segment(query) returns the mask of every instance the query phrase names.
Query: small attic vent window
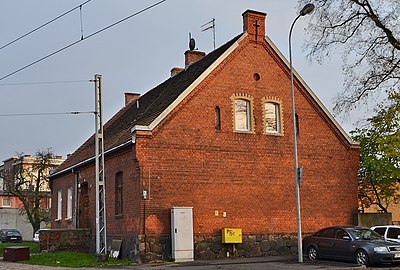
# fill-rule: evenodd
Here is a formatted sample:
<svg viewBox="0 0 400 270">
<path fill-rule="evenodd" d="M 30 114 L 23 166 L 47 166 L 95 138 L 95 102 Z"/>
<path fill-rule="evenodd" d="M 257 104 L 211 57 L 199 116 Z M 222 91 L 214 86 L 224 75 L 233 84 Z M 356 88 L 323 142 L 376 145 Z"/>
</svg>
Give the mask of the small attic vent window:
<svg viewBox="0 0 400 270">
<path fill-rule="evenodd" d="M 221 121 L 220 108 L 221 107 L 217 106 L 215 108 L 215 126 L 216 130 L 221 130 Z"/>
<path fill-rule="evenodd" d="M 139 108 L 139 100 L 137 100 L 136 103 L 136 107 Z"/>
</svg>

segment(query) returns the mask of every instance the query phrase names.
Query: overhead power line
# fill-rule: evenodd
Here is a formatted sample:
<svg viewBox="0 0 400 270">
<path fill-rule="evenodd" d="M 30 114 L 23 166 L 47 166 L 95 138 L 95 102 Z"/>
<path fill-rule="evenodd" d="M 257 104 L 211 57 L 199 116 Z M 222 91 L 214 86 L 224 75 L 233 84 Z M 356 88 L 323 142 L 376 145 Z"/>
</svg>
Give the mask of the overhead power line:
<svg viewBox="0 0 400 270">
<path fill-rule="evenodd" d="M 62 84 L 73 83 L 77 83 L 92 82 L 89 80 L 77 80 L 75 81 L 61 81 L 43 82 L 28 82 L 14 83 L 0 84 L 0 88 L 2 86 L 10 86 L 27 85 L 36 85 L 53 84 Z"/>
<path fill-rule="evenodd" d="M 167 0 L 162 0 L 135 13 L 118 21 L 99 30 L 85 37 L 82 37 L 81 39 L 74 42 L 64 47 L 37 60 L 6 75 L 0 78 L 0 81 L 17 73 L 44 60 L 77 44 L 104 31 L 131 18 L 144 12 L 166 1 Z"/>
<path fill-rule="evenodd" d="M 23 35 L 6 44 L 1 47 L 0 46 L 0 50 L 10 45 L 27 36 L 37 31 L 47 25 L 57 20 L 66 15 L 79 8 L 81 9 L 81 7 L 91 1 L 93 0 L 87 0 L 87 1 L 77 6 L 62 14 L 47 22 L 34 29 Z M 82 18 L 81 19 L 82 21 Z M 81 26 L 82 28 L 82 25 Z"/>
<path fill-rule="evenodd" d="M 44 113 L 23 113 L 5 114 L 0 114 L 0 117 L 9 117 L 28 116 L 41 116 L 58 115 L 69 115 L 88 114 L 94 114 L 97 112 L 93 111 L 82 111 L 84 112 L 78 111 L 73 111 L 71 112 L 62 112 Z"/>
</svg>

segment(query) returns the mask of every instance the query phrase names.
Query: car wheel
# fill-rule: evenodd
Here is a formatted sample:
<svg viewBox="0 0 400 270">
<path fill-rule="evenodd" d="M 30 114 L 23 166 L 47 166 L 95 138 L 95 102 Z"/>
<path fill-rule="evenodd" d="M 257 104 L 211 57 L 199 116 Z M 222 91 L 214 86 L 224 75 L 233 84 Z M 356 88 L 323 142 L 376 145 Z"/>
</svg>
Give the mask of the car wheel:
<svg viewBox="0 0 400 270">
<path fill-rule="evenodd" d="M 310 246 L 308 249 L 308 250 L 307 254 L 309 259 L 313 261 L 318 260 L 319 257 L 317 249 L 313 246 Z"/>
<path fill-rule="evenodd" d="M 360 265 L 369 266 L 369 261 L 368 254 L 363 250 L 358 250 L 356 253 L 356 263 Z"/>
</svg>

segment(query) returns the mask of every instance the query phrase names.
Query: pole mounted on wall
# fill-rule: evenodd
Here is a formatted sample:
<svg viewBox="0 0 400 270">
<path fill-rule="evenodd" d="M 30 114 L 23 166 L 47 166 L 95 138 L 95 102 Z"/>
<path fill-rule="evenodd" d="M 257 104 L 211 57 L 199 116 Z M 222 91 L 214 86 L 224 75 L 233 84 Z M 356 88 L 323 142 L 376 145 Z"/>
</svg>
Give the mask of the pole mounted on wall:
<svg viewBox="0 0 400 270">
<path fill-rule="evenodd" d="M 311 3 L 305 5 L 293 22 L 290 28 L 289 37 L 289 48 L 290 70 L 291 96 L 292 106 L 292 122 L 293 128 L 294 162 L 294 173 L 296 192 L 296 210 L 297 226 L 298 248 L 298 262 L 303 262 L 302 239 L 301 224 L 300 201 L 300 185 L 302 172 L 302 168 L 298 167 L 297 142 L 297 130 L 296 123 L 295 106 L 295 102 L 293 76 L 292 55 L 291 48 L 291 36 L 293 28 L 297 20 L 302 16 L 304 16 L 313 12 L 316 7 Z"/>
<path fill-rule="evenodd" d="M 105 187 L 104 164 L 104 146 L 103 127 L 102 114 L 101 75 L 96 74 L 94 79 L 95 85 L 95 163 L 96 191 L 96 255 L 107 254 L 106 243 L 106 220 L 105 197 Z M 99 255 L 98 261 L 100 257 Z"/>
</svg>

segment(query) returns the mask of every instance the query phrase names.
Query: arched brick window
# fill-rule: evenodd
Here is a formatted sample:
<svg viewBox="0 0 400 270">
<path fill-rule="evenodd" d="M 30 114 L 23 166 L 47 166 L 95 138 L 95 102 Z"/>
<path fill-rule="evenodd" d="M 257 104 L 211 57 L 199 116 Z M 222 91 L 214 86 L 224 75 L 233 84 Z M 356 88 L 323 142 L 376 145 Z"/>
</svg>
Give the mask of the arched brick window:
<svg viewBox="0 0 400 270">
<path fill-rule="evenodd" d="M 282 110 L 281 105 L 281 104 L 278 100 L 270 98 L 264 98 L 263 100 L 263 104 L 264 126 L 264 133 L 270 135 L 283 135 Z"/>
</svg>

